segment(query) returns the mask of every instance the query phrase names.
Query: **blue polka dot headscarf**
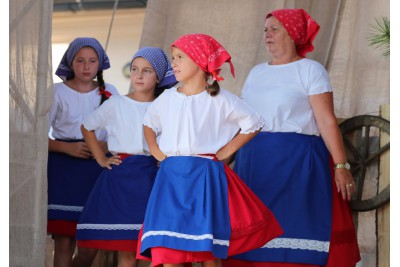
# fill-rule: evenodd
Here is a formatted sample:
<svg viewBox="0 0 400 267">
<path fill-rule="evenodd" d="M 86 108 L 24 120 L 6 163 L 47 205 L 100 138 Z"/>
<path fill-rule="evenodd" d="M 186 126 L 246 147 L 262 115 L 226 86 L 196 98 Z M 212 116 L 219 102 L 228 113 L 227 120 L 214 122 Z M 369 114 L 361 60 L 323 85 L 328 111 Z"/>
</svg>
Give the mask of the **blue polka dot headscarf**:
<svg viewBox="0 0 400 267">
<path fill-rule="evenodd" d="M 74 76 L 73 70 L 71 68 L 72 63 L 75 56 L 80 49 L 84 47 L 90 47 L 94 49 L 97 53 L 99 62 L 99 66 L 98 70 L 104 70 L 110 68 L 110 64 L 109 59 L 105 51 L 100 43 L 95 38 L 83 37 L 79 37 L 72 41 L 64 54 L 58 67 L 55 73 L 60 78 L 64 81 Z"/>
<path fill-rule="evenodd" d="M 138 57 L 142 57 L 150 63 L 154 69 L 157 75 L 159 82 L 156 89 L 166 89 L 171 87 L 178 83 L 176 79 L 171 65 L 166 55 L 162 49 L 154 47 L 144 47 L 135 53 L 132 59 L 131 64 L 132 65 L 133 60 Z"/>
</svg>

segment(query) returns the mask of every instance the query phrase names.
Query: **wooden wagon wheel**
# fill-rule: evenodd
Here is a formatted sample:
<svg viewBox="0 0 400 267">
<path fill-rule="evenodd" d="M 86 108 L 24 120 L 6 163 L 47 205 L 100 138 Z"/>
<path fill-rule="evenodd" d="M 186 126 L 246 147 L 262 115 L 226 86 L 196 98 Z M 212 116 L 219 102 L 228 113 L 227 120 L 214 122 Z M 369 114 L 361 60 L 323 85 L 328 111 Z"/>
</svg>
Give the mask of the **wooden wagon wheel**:
<svg viewBox="0 0 400 267">
<path fill-rule="evenodd" d="M 368 199 L 362 199 L 366 173 L 368 168 L 373 165 L 379 164 L 380 156 L 390 148 L 390 140 L 385 144 L 379 145 L 379 136 L 382 134 L 386 134 L 390 136 L 390 122 L 378 116 L 366 115 L 359 116 L 356 116 L 346 120 L 339 124 L 339 127 L 342 133 L 348 159 L 351 166 L 351 171 L 357 185 L 357 192 L 350 203 L 352 210 L 357 211 L 368 211 L 376 209 L 382 206 L 388 202 L 390 198 L 390 185 L 386 186 L 382 191 L 376 193 L 376 196 Z M 378 140 L 375 150 L 372 149 L 371 142 Z"/>
</svg>

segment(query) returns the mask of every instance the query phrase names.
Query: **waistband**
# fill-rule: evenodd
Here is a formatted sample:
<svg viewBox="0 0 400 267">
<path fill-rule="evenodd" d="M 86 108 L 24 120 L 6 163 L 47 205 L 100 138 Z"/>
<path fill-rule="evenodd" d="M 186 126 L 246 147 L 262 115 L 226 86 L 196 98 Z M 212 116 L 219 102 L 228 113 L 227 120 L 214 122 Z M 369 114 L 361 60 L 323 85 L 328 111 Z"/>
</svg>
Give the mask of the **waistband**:
<svg viewBox="0 0 400 267">
<path fill-rule="evenodd" d="M 206 153 L 207 154 L 201 154 L 185 155 L 167 155 L 167 157 L 198 157 L 210 159 L 217 160 L 215 154 L 211 154 L 210 152 L 210 154 Z"/>
<path fill-rule="evenodd" d="M 135 156 L 133 154 L 121 153 L 116 154 L 119 155 L 121 159 L 122 160 L 123 160 L 130 156 Z"/>
</svg>

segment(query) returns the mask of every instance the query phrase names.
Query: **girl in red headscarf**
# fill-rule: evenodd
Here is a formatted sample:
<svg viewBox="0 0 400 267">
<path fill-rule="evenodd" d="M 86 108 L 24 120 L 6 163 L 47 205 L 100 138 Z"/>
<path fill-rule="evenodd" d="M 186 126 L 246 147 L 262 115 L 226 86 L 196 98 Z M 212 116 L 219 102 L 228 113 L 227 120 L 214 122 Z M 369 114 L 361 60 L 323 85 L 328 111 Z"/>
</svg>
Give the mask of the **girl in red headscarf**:
<svg viewBox="0 0 400 267">
<path fill-rule="evenodd" d="M 237 152 L 234 169 L 245 182 L 273 212 L 284 230 L 284 234 L 257 249 L 234 257 L 222 263 L 227 267 L 282 267 L 309 266 L 350 267 L 355 265 L 360 259 L 355 231 L 348 203 L 355 191 L 355 183 L 349 170 L 342 138 L 333 109 L 332 89 L 327 72 L 321 64 L 304 56 L 314 49 L 312 42 L 316 36 L 320 27 L 303 9 L 284 9 L 273 11 L 267 15 L 264 27 L 264 39 L 267 50 L 271 56 L 271 61 L 260 64 L 254 67 L 249 74 L 242 91 L 242 98 L 258 112 L 267 121 L 261 132 Z"/>
<path fill-rule="evenodd" d="M 174 87 L 166 91 L 149 106 L 144 117 L 144 134 L 152 155 L 161 162 L 159 170 L 148 203 L 139 246 L 141 256 L 150 257 L 154 266 L 161 264 L 165 266 L 181 266 L 186 262 L 203 262 L 203 266 L 220 266 L 220 259 L 253 249 L 280 235 L 282 231 L 274 216 L 269 210 L 225 163 L 242 146 L 255 136 L 263 126 L 263 121 L 258 114 L 237 96 L 219 87 L 218 81 L 223 80 L 219 74 L 221 65 L 227 61 L 230 65 L 232 76 L 234 71 L 229 53 L 212 37 L 202 34 L 190 34 L 181 37 L 171 45 L 172 65 L 176 79 L 181 82 L 181 86 Z"/>
</svg>

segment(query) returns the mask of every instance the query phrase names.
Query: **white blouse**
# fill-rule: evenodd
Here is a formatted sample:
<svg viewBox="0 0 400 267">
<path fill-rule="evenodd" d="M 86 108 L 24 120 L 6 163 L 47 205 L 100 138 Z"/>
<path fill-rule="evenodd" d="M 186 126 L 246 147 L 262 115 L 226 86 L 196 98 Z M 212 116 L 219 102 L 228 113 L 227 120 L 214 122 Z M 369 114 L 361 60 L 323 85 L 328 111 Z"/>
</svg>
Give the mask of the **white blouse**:
<svg viewBox="0 0 400 267">
<path fill-rule="evenodd" d="M 81 139 L 83 138 L 80 127 L 84 118 L 98 108 L 100 103 L 101 98 L 98 88 L 86 93 L 81 93 L 69 87 L 63 83 L 56 83 L 52 86 L 53 94 L 53 102 L 49 114 L 49 118 L 48 129 L 51 130 L 51 136 L 56 139 L 71 140 Z M 105 84 L 107 90 L 113 95 L 119 95 L 117 90 L 112 84 Z M 105 141 L 106 139 L 106 135 L 105 131 L 96 132 L 98 140 Z"/>
<path fill-rule="evenodd" d="M 214 154 L 222 147 L 228 143 L 238 132 L 243 133 L 251 133 L 262 128 L 264 123 L 260 115 L 241 99 L 229 91 L 222 89 L 218 95 L 213 97 L 205 91 L 199 94 L 188 96 L 178 92 L 176 87 L 166 90 L 149 106 L 143 120 L 143 124 L 153 129 L 157 136 L 160 136 L 159 142 L 159 146 L 162 151 L 169 156 L 190 155 L 203 154 L 210 153 Z"/>
<path fill-rule="evenodd" d="M 88 130 L 93 130 L 97 131 L 104 128 L 107 131 L 109 151 L 114 154 L 119 153 L 123 153 L 139 155 L 150 155 L 148 147 L 144 137 L 142 120 L 147 108 L 151 102 L 138 102 L 126 96 L 114 96 L 104 102 L 101 106 L 88 116 L 87 116 L 83 122 L 84 127 Z"/>
<path fill-rule="evenodd" d="M 260 114 L 265 121 L 265 125 L 262 130 L 266 132 L 292 132 L 310 135 L 319 135 L 319 130 L 317 126 L 309 99 L 310 95 L 332 92 L 332 89 L 327 72 L 321 64 L 315 61 L 306 58 L 287 64 L 277 65 L 270 65 L 267 63 L 263 63 L 256 66 L 251 70 L 246 80 L 243 88 L 241 97 Z"/>
</svg>

